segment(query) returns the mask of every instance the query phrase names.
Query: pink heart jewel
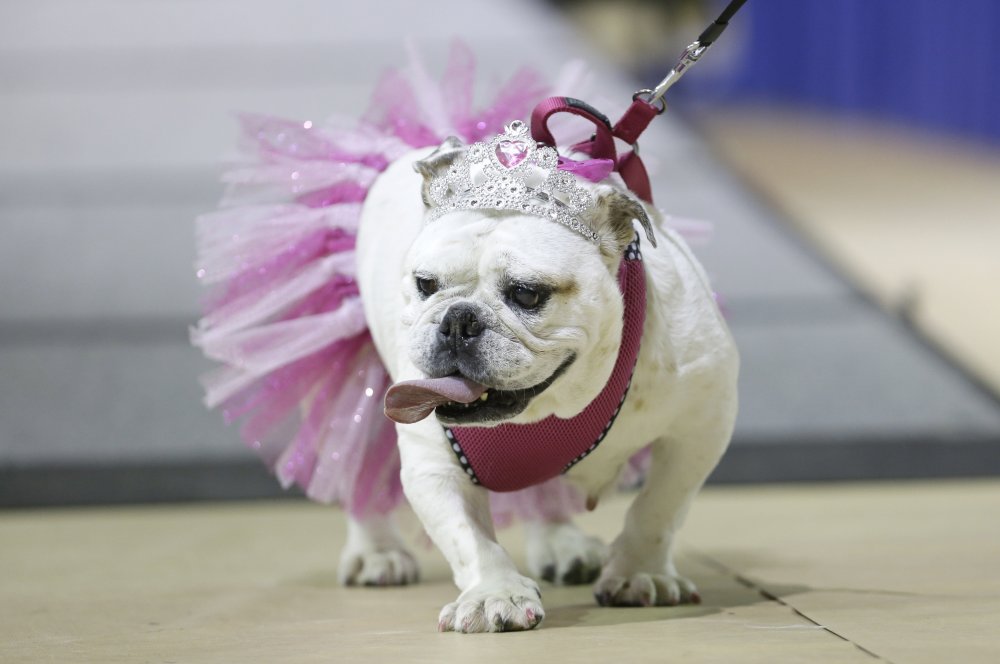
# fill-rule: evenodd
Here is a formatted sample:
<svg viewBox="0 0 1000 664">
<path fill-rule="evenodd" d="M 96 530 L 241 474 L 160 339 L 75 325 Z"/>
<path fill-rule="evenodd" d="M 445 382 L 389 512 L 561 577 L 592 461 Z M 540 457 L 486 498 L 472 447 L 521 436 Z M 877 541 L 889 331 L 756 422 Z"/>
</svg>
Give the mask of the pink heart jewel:
<svg viewBox="0 0 1000 664">
<path fill-rule="evenodd" d="M 497 145 L 495 152 L 499 163 L 506 168 L 512 169 L 525 160 L 528 155 L 529 147 L 528 143 L 523 140 L 502 140 Z"/>
</svg>

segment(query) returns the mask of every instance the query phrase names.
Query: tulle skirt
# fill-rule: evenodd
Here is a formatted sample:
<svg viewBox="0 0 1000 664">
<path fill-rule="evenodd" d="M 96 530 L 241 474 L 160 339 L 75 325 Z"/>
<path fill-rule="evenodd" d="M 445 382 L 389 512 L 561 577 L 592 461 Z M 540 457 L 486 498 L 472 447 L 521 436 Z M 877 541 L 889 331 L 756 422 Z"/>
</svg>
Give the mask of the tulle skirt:
<svg viewBox="0 0 1000 664">
<path fill-rule="evenodd" d="M 473 59 L 464 45 L 456 44 L 442 80 L 432 80 L 415 56 L 406 72 L 389 71 L 376 88 L 370 109 L 360 121 L 335 118 L 321 124 L 257 115 L 241 115 L 243 159 L 224 175 L 227 188 L 219 209 L 197 219 L 197 277 L 207 287 L 202 318 L 191 333 L 192 342 L 220 366 L 202 378 L 207 406 L 220 409 L 227 423 L 238 423 L 241 436 L 286 487 L 297 485 L 312 500 L 341 505 L 357 518 L 392 511 L 403 499 L 394 425 L 382 413 L 382 400 L 390 381 L 370 338 L 355 281 L 355 240 L 362 205 L 372 182 L 390 163 L 413 148 L 436 145 L 451 134 L 471 142 L 502 131 L 504 122 L 525 117 L 548 90 L 531 70 L 518 71 L 483 109 L 472 110 Z M 495 516 L 502 524 L 514 519 L 562 519 L 584 508 L 583 496 L 562 478 L 523 491 L 490 496 Z"/>
</svg>

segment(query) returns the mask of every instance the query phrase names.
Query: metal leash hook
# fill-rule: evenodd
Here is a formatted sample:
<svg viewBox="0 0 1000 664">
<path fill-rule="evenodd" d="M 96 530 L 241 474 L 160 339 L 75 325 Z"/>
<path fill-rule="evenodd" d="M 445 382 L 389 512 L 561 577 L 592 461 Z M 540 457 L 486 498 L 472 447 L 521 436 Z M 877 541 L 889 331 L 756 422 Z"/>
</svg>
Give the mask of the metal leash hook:
<svg viewBox="0 0 1000 664">
<path fill-rule="evenodd" d="M 674 85 L 692 65 L 696 63 L 699 59 L 708 49 L 710 45 L 703 45 L 699 41 L 695 41 L 686 48 L 678 62 L 661 82 L 653 89 L 641 89 L 633 94 L 633 101 L 640 99 L 651 105 L 656 106 L 658 114 L 662 114 L 667 109 L 663 97 L 668 89 Z"/>
<path fill-rule="evenodd" d="M 747 0 L 732 0 L 726 8 L 720 15 L 696 40 L 686 47 L 679 60 L 663 80 L 654 89 L 642 89 L 633 94 L 633 101 L 640 99 L 658 107 L 658 113 L 662 113 L 666 107 L 663 98 L 668 89 L 678 82 L 683 75 L 699 60 L 728 26 L 729 21 Z"/>
<path fill-rule="evenodd" d="M 685 49 L 677 63 L 660 83 L 653 89 L 642 89 L 633 94 L 631 105 L 612 128 L 604 115 L 584 102 L 567 97 L 552 97 L 541 102 L 532 114 L 531 129 L 535 140 L 555 147 L 555 141 L 547 125 L 549 117 L 555 113 L 566 112 L 586 118 L 594 124 L 597 130 L 590 141 L 573 146 L 574 150 L 581 151 L 595 158 L 611 159 L 627 186 L 644 201 L 652 203 L 652 195 L 648 175 L 638 153 L 638 138 L 653 119 L 666 109 L 664 95 L 705 53 L 726 28 L 731 18 L 747 0 L 732 0 L 717 19 L 691 44 Z M 615 152 L 614 137 L 630 145 L 632 149 L 619 157 Z"/>
</svg>

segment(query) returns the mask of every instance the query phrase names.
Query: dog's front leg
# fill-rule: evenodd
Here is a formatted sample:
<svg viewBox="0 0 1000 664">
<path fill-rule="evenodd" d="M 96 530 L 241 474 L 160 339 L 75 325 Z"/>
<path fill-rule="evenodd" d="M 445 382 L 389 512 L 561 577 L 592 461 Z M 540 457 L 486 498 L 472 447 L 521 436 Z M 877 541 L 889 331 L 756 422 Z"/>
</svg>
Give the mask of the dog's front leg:
<svg viewBox="0 0 1000 664">
<path fill-rule="evenodd" d="M 445 606 L 439 616 L 439 631 L 494 632 L 533 629 L 544 617 L 539 588 L 533 580 L 520 574 L 507 553 L 496 541 L 486 490 L 473 484 L 457 463 L 438 427 L 421 427 L 422 423 L 398 427 L 404 492 L 427 532 L 450 564 L 455 582 L 461 591 L 456 601 Z"/>
</svg>

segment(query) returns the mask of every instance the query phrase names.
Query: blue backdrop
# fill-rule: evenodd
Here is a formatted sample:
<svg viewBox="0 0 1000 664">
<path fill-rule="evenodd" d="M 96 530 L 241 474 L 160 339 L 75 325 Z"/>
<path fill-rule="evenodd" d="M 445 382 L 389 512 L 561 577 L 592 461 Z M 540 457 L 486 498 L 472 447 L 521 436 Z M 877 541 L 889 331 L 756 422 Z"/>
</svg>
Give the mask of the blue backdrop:
<svg viewBox="0 0 1000 664">
<path fill-rule="evenodd" d="M 1000 141 L 1000 0 L 749 0 L 715 49 L 736 49 L 738 56 L 724 74 L 702 77 L 698 68 L 675 89 L 677 100 L 711 99 L 773 101 L 867 114 L 930 128 Z M 652 73 L 650 78 L 658 78 L 663 73 Z"/>
</svg>

